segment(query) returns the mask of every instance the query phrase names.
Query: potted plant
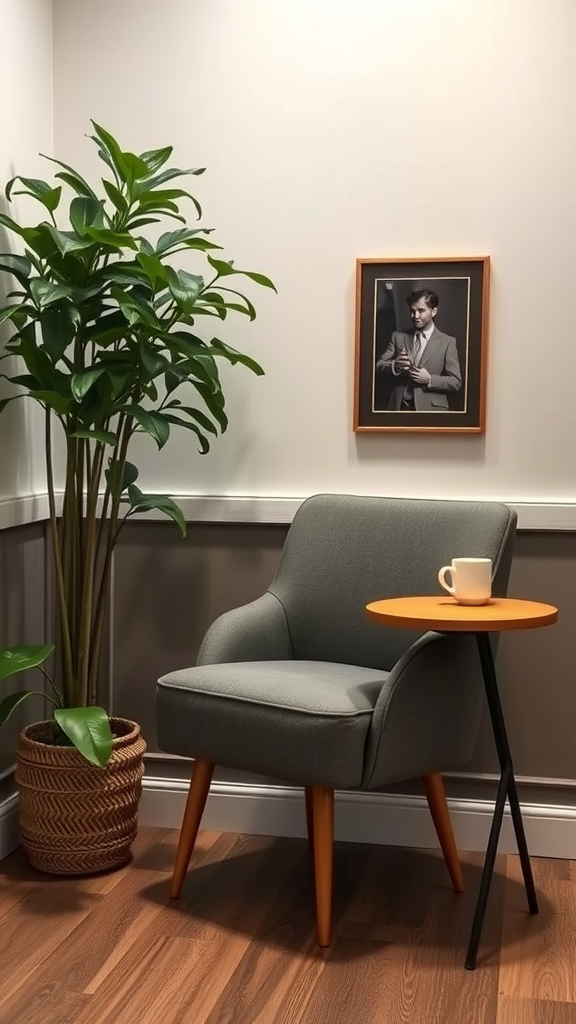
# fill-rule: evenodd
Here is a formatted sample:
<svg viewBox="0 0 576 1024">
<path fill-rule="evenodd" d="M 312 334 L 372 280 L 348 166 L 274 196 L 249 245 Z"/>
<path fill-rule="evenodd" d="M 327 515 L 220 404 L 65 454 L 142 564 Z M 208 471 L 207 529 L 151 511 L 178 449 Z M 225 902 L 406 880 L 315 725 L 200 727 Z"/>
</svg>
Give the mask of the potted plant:
<svg viewBox="0 0 576 1024">
<path fill-rule="evenodd" d="M 98 155 L 104 166 L 104 176 L 95 188 L 72 166 L 49 157 L 58 168 L 52 183 L 19 175 L 6 184 L 6 200 L 17 194 L 29 195 L 42 206 L 42 220 L 29 227 L 0 212 L 0 224 L 17 238 L 21 252 L 0 255 L 0 273 L 11 277 L 8 304 L 0 308 L 0 323 L 7 334 L 0 360 L 20 358 L 20 372 L 2 373 L 14 391 L 0 401 L 0 412 L 13 400 L 30 399 L 43 408 L 50 541 L 53 559 L 59 637 L 54 675 L 49 677 L 43 666 L 54 652 L 52 645 L 9 648 L 0 653 L 0 682 L 20 671 L 38 667 L 49 679 L 45 695 L 54 708 L 53 720 L 24 728 L 17 756 L 21 833 L 30 860 L 45 870 L 74 873 L 101 869 L 126 861 L 134 835 L 145 745 L 135 724 L 111 718 L 98 702 L 101 645 L 109 590 L 112 555 L 121 528 L 131 516 L 154 509 L 171 518 L 185 535 L 186 525 L 182 511 L 170 496 L 143 492 L 138 485 L 139 471 L 128 458 L 135 433 L 145 433 L 162 450 L 174 429 L 189 430 L 202 454 L 228 425 L 218 360 L 242 364 L 257 375 L 264 372 L 256 362 L 213 335 L 205 326 L 237 313 L 255 319 L 253 303 L 232 285 L 238 275 L 271 289 L 275 286 L 263 274 L 241 271 L 220 257 L 209 228 L 190 227 L 181 211 L 186 202 L 202 217 L 197 199 L 174 181 L 204 171 L 170 166 L 171 146 L 136 154 L 124 150 L 109 132 L 92 121 Z M 58 495 L 53 452 L 58 442 L 65 447 L 64 494 Z M 8 694 L 0 704 L 1 724 L 29 694 L 28 690 Z M 177 223 L 162 234 L 157 226 L 167 217 Z M 113 781 L 113 768 L 125 768 L 124 782 Z M 118 808 L 120 793 L 127 797 L 128 808 Z"/>
</svg>

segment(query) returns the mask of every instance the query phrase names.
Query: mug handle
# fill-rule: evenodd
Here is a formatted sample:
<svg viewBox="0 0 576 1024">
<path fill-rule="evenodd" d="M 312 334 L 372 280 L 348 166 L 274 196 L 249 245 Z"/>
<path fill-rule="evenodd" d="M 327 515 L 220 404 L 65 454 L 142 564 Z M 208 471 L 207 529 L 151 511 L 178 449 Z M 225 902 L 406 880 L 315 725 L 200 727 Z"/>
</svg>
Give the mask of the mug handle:
<svg viewBox="0 0 576 1024">
<path fill-rule="evenodd" d="M 448 571 L 451 575 L 452 583 L 453 583 L 453 566 L 444 566 L 439 570 L 438 575 L 438 580 L 442 587 L 452 595 L 456 594 L 454 586 L 446 582 L 445 576 Z"/>
</svg>

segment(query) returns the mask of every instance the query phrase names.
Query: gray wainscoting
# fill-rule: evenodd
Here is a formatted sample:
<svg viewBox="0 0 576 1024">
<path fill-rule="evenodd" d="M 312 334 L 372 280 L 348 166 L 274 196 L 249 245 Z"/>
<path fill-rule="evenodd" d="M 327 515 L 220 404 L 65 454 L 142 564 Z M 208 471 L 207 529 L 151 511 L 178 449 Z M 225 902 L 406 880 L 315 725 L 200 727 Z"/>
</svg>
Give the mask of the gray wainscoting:
<svg viewBox="0 0 576 1024">
<path fill-rule="evenodd" d="M 288 527 L 281 525 L 191 525 L 185 540 L 171 524 L 145 522 L 128 524 L 117 547 L 110 647 L 108 658 L 112 711 L 139 720 L 151 751 L 156 751 L 154 701 L 156 679 L 161 673 L 194 662 L 204 630 L 220 612 L 253 599 L 265 590 L 274 573 Z M 514 596 L 540 599 L 559 605 L 561 615 L 556 626 L 502 635 L 498 660 L 500 683 L 518 774 L 529 778 L 554 783 L 576 779 L 576 759 L 573 736 L 576 725 L 576 533 L 519 533 L 509 592 Z M 34 524 L 0 531 L 0 644 L 43 641 L 50 610 L 46 605 L 46 553 L 44 524 Z M 41 702 L 29 706 L 0 731 L 0 776 L 12 765 L 16 736 L 22 724 L 42 714 Z M 489 726 L 485 720 L 469 770 L 476 775 L 495 772 L 496 764 Z M 36 687 L 41 682 L 39 677 L 27 681 Z"/>
<path fill-rule="evenodd" d="M 222 611 L 253 599 L 265 590 L 275 570 L 287 528 L 279 525 L 191 525 L 184 541 L 174 526 L 160 523 L 129 523 L 116 551 L 112 649 L 112 700 L 115 713 L 139 719 L 151 751 L 155 750 L 154 692 L 156 677 L 164 672 L 193 663 L 205 628 Z M 557 604 L 562 612 L 556 626 L 501 636 L 498 664 L 503 698 L 518 775 L 553 781 L 576 778 L 573 734 L 576 724 L 576 534 L 522 533 L 518 536 L 509 594 Z M 497 770 L 492 740 L 487 720 L 483 726 L 469 771 L 481 774 Z"/>
<path fill-rule="evenodd" d="M 45 591 L 45 543 L 44 524 L 34 524 L 0 531 L 0 647 L 11 644 L 44 642 L 46 606 Z M 12 766 L 18 732 L 24 724 L 42 716 L 43 701 L 34 699 L 26 702 L 0 730 L 0 777 Z M 30 688 L 43 690 L 42 675 L 29 673 L 27 681 Z M 16 677 L 11 685 L 13 689 L 23 689 L 23 678 Z M 3 684 L 2 693 L 7 692 Z"/>
</svg>

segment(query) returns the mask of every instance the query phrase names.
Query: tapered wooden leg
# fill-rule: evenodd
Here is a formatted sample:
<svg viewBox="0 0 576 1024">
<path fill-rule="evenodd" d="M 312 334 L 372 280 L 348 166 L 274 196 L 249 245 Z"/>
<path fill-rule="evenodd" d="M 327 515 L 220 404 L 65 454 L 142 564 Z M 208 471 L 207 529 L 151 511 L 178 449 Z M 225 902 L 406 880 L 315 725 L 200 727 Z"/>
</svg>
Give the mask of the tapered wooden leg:
<svg viewBox="0 0 576 1024">
<path fill-rule="evenodd" d="M 315 880 L 317 927 L 317 940 L 320 947 L 330 946 L 331 932 L 332 898 L 333 849 L 334 813 L 334 790 L 323 787 L 313 786 L 312 791 L 313 825 Z"/>
<path fill-rule="evenodd" d="M 438 837 L 450 878 L 455 892 L 460 893 L 464 892 L 464 882 L 453 830 L 446 798 L 443 780 L 441 774 L 433 773 L 422 777 L 426 795 L 431 815 Z"/>
<path fill-rule="evenodd" d="M 307 834 L 310 852 L 314 854 L 314 824 L 313 801 L 313 792 L 312 787 L 307 786 L 305 789 L 305 800 L 306 818 Z"/>
<path fill-rule="evenodd" d="M 170 891 L 171 898 L 179 898 L 197 836 L 202 816 L 207 798 L 215 765 L 198 759 L 194 766 L 180 833 Z"/>
</svg>

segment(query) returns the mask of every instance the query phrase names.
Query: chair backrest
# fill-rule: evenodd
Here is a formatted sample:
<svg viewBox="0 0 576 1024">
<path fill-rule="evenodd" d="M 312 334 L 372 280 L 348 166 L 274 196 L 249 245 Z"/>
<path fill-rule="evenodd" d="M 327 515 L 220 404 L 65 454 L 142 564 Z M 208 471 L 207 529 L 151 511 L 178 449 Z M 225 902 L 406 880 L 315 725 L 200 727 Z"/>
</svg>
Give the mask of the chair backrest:
<svg viewBox="0 0 576 1024">
<path fill-rule="evenodd" d="M 408 630 L 377 628 L 368 622 L 363 611 L 367 602 L 387 597 L 442 593 L 437 577 L 438 569 L 456 557 L 490 557 L 493 562 L 493 595 L 506 596 L 517 519 L 515 511 L 500 503 L 354 496 L 339 494 L 319 494 L 308 499 L 300 506 L 289 531 L 277 573 L 269 589 L 285 607 L 294 658 L 339 662 L 389 670 L 418 635 Z"/>
</svg>

